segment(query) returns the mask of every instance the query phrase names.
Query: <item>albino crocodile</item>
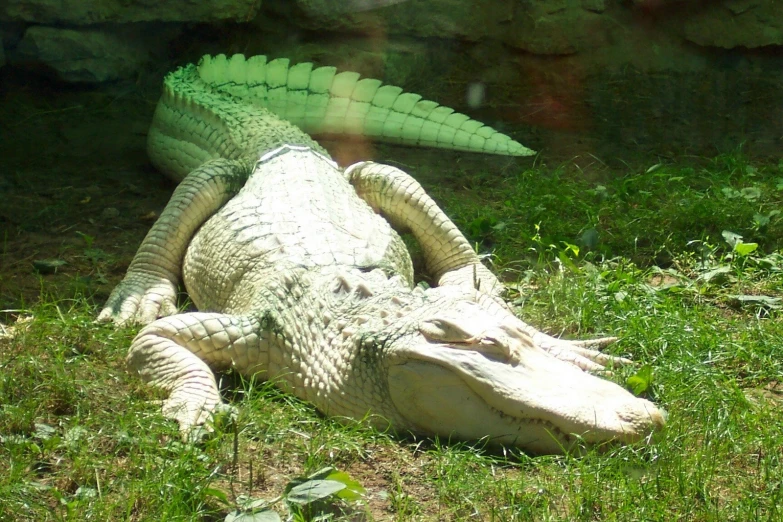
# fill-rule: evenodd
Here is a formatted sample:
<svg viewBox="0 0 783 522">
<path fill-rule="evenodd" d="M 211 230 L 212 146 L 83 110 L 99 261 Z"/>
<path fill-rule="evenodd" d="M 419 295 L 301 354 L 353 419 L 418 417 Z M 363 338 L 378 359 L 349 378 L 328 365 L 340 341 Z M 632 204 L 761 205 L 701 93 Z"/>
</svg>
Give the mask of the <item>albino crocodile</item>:
<svg viewBox="0 0 783 522">
<path fill-rule="evenodd" d="M 114 290 L 98 319 L 147 324 L 133 342 L 127 359 L 144 380 L 169 392 L 163 404 L 163 414 L 178 421 L 184 436 L 199 430 L 222 405 L 213 371 L 232 368 L 244 374 L 272 380 L 281 388 L 315 405 L 322 413 L 342 419 L 367 419 L 372 425 L 397 431 L 517 446 L 538 454 L 567 451 L 580 442 L 637 441 L 664 424 L 665 414 L 647 400 L 637 398 L 618 385 L 587 373 L 624 360 L 594 350 L 613 340 L 567 341 L 547 336 L 516 318 L 499 296 L 503 286 L 481 263 L 468 242 L 413 178 L 396 168 L 365 161 L 341 170 L 309 136 L 271 111 L 315 130 L 359 132 L 411 143 L 523 155 L 532 153 L 509 138 L 463 116 L 449 120 L 452 111 L 356 75 L 298 65 L 239 56 L 206 58 L 169 75 L 150 130 L 148 148 L 155 166 L 181 182 L 160 217 L 142 243 L 123 280 Z M 396 229 L 411 231 L 421 245 L 434 288 L 415 287 L 411 258 Z M 176 314 L 176 292 L 181 280 L 200 312 Z"/>
</svg>

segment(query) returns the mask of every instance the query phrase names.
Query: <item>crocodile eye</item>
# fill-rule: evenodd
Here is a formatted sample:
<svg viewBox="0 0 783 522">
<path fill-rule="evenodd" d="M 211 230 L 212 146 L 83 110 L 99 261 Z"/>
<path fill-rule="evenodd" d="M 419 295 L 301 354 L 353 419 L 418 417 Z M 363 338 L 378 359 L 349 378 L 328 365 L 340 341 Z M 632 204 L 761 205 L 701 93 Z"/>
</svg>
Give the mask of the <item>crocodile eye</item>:
<svg viewBox="0 0 783 522">
<path fill-rule="evenodd" d="M 494 317 L 466 314 L 460 317 L 461 322 L 468 327 L 464 327 L 451 318 L 442 316 L 422 321 L 419 325 L 419 331 L 428 342 L 449 344 L 451 348 L 478 352 L 489 358 L 514 365 L 519 363 L 522 351 L 526 346 L 532 346 L 532 341 L 523 331 L 513 325 L 498 324 Z"/>
<path fill-rule="evenodd" d="M 428 341 L 433 342 L 464 343 L 475 342 L 475 337 L 451 320 L 443 318 L 435 318 L 420 322 L 419 331 Z"/>
</svg>

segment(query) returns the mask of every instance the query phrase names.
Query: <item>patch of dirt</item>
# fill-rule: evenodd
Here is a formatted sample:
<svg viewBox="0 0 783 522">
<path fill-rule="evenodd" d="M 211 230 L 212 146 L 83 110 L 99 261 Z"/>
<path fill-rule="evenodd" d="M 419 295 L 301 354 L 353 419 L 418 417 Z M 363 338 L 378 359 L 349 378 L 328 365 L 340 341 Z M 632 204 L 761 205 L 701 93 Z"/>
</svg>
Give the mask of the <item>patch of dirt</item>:
<svg viewBox="0 0 783 522">
<path fill-rule="evenodd" d="M 77 89 L 11 73 L 3 72 L 0 112 L 3 138 L 0 142 L 0 237 L 0 309 L 18 308 L 38 300 L 42 293 L 71 297 L 75 294 L 94 295 L 97 301 L 105 299 L 113 285 L 121 278 L 137 247 L 151 225 L 148 214 L 162 210 L 174 187 L 150 166 L 145 154 L 145 138 L 156 100 L 132 88 L 117 92 Z M 57 261 L 51 269 L 35 270 L 35 261 Z"/>
<path fill-rule="evenodd" d="M 743 390 L 743 392 L 748 401 L 757 406 L 762 406 L 779 407 L 783 406 L 783 382 L 773 381 L 762 388 L 751 388 Z"/>
</svg>

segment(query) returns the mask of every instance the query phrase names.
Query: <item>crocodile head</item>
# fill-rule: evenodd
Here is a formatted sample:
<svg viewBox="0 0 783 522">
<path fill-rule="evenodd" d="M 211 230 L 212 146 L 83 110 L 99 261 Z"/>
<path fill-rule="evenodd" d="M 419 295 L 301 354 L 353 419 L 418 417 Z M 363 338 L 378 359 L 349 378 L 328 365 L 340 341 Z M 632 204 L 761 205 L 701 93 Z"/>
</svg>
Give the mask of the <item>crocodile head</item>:
<svg viewBox="0 0 783 522">
<path fill-rule="evenodd" d="M 492 311 L 467 300 L 448 300 L 433 307 L 408 330 L 408 334 L 397 337 L 387 349 L 389 393 L 396 410 L 407 423 L 406 429 L 412 432 L 459 440 L 486 440 L 491 443 L 518 447 L 536 454 L 571 452 L 583 445 L 598 445 L 614 441 L 630 443 L 644 438 L 665 423 L 665 413 L 649 401 L 636 397 L 615 383 L 587 373 L 574 364 L 557 358 L 534 343 L 527 326 L 505 309 Z"/>
</svg>

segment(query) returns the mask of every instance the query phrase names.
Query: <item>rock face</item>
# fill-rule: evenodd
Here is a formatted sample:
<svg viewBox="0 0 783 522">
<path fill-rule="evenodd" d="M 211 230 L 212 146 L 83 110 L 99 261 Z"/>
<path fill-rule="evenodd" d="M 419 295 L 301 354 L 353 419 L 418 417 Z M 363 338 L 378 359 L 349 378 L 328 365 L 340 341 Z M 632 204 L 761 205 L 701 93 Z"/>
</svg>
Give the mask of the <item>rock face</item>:
<svg viewBox="0 0 783 522">
<path fill-rule="evenodd" d="M 471 41 L 494 38 L 511 47 L 535 54 L 552 55 L 570 54 L 603 46 L 622 45 L 622 41 L 636 31 L 658 25 L 661 31 L 671 30 L 673 35 L 681 36 L 698 45 L 728 48 L 783 45 L 783 8 L 778 0 L 728 0 L 709 2 L 689 2 L 682 0 L 635 0 L 631 3 L 607 0 L 496 0 L 483 2 L 480 8 L 473 3 L 456 0 L 407 1 L 395 0 L 355 0 L 338 5 L 332 0 L 297 0 L 295 9 L 290 8 L 291 2 L 272 0 L 271 8 L 289 12 L 298 25 L 316 30 L 336 30 L 359 31 L 433 38 L 456 38 Z M 366 9 L 372 3 L 376 9 Z"/>
<path fill-rule="evenodd" d="M 76 83 L 98 83 L 132 77 L 149 61 L 151 54 L 161 42 L 160 38 L 150 39 L 140 38 L 126 28 L 117 28 L 113 30 L 93 29 L 65 29 L 42 26 L 31 26 L 26 32 L 17 49 L 17 54 L 20 61 L 38 62 L 47 66 L 56 72 L 60 79 Z"/>
<path fill-rule="evenodd" d="M 77 0 L 21 0 L 0 3 L 0 24 L 36 24 L 29 27 L 18 49 L 5 47 L 9 62 L 38 60 L 54 68 L 65 81 L 96 82 L 132 77 L 142 68 L 146 55 L 156 47 L 160 48 L 173 33 L 137 23 L 247 21 L 265 29 L 246 38 L 253 42 L 270 42 L 257 45 L 263 53 L 274 40 L 266 35 L 269 24 L 278 26 L 278 33 L 293 44 L 299 31 L 320 31 L 319 43 L 329 34 L 340 37 L 358 33 L 390 50 L 401 41 L 407 46 L 414 40 L 490 45 L 501 52 L 486 59 L 496 65 L 520 53 L 544 56 L 579 56 L 578 68 L 620 69 L 629 65 L 643 69 L 664 67 L 668 70 L 688 71 L 699 51 L 691 45 L 721 48 L 751 48 L 783 45 L 783 14 L 779 0 L 724 0 L 709 2 L 689 2 L 682 0 L 490 0 L 478 4 L 459 0 L 267 0 L 260 15 L 260 0 L 176 0 L 161 2 L 150 0 L 107 0 L 95 3 Z M 279 31 L 282 16 L 290 26 L 284 33 Z M 410 71 L 414 76 L 425 71 Z"/>
<path fill-rule="evenodd" d="M 721 3 L 708 4 L 705 8 L 686 20 L 684 27 L 685 37 L 692 42 L 704 46 L 711 46 L 729 49 L 739 47 L 754 48 L 768 46 L 783 46 L 783 4 L 778 0 L 728 0 Z"/>
<path fill-rule="evenodd" d="M 357 31 L 388 35 L 392 34 L 431 38 L 457 38 L 473 41 L 505 31 L 508 22 L 513 19 L 514 0 L 495 0 L 482 3 L 480 9 L 473 3 L 460 0 L 434 0 L 424 2 L 413 0 L 391 3 L 387 1 L 371 2 L 382 7 L 372 9 L 348 10 L 343 7 L 339 9 L 329 9 L 329 0 L 303 0 L 296 2 L 298 9 L 290 9 L 290 3 L 279 0 L 271 3 L 270 8 L 287 13 L 300 26 L 315 30 L 328 30 Z"/>
<path fill-rule="evenodd" d="M 88 25 L 102 23 L 121 23 L 154 21 L 181 22 L 226 20 L 247 21 L 256 15 L 260 4 L 259 0 L 168 0 L 164 1 L 148 0 L 102 0 L 97 2 L 80 0 L 15 0 L 0 3 L 0 21 L 19 21 L 38 24 L 47 24 Z"/>
<path fill-rule="evenodd" d="M 293 10 L 277 3 L 271 7 L 288 12 L 298 25 L 315 30 L 340 30 L 413 36 L 421 38 L 450 38 L 474 42 L 486 39 L 498 40 L 511 47 L 536 54 L 553 55 L 571 54 L 581 49 L 594 47 L 603 41 L 601 34 L 607 31 L 611 20 L 598 16 L 606 9 L 605 0 L 534 0 L 523 2 L 512 0 L 498 0 L 483 2 L 479 8 L 475 3 L 456 0 L 407 1 L 403 2 L 390 0 L 377 2 L 381 7 L 373 10 L 361 9 L 350 10 L 344 5 L 339 8 L 331 8 L 331 0 L 302 0 L 296 3 L 299 9 Z"/>
<path fill-rule="evenodd" d="M 607 36 L 617 29 L 611 17 L 601 14 L 607 9 L 604 0 L 558 0 L 548 1 L 536 0 L 516 10 L 516 19 L 502 41 L 508 45 L 534 54 L 553 55 L 566 55 L 602 46 L 607 44 Z"/>
</svg>

